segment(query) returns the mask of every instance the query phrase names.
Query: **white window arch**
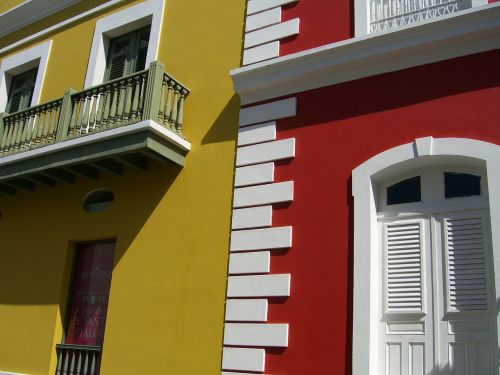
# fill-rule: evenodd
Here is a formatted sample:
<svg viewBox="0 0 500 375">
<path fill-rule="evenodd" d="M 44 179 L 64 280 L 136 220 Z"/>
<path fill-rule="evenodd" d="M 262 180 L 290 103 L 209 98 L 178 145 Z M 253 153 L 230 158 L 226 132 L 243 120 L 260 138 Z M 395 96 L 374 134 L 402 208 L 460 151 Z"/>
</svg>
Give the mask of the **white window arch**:
<svg viewBox="0 0 500 375">
<path fill-rule="evenodd" d="M 402 175 L 409 170 L 431 170 L 437 165 L 459 165 L 463 168 L 470 168 L 484 171 L 487 182 L 486 190 L 489 194 L 489 212 L 490 221 L 485 222 L 486 230 L 491 233 L 490 242 L 492 275 L 500 275 L 500 231 L 490 228 L 499 228 L 500 218 L 500 170 L 498 166 L 500 162 L 500 147 L 491 143 L 469 139 L 453 138 L 443 138 L 435 139 L 429 137 L 417 139 L 415 142 L 402 145 L 384 152 L 368 160 L 353 171 L 354 221 L 354 249 L 353 332 L 353 375 L 371 375 L 380 373 L 380 346 L 384 343 L 381 339 L 380 318 L 379 314 L 382 301 L 380 293 L 383 288 L 384 272 L 381 268 L 381 252 L 384 233 L 378 216 L 377 203 L 383 193 L 380 190 L 384 183 L 395 176 Z M 492 300 L 499 300 L 499 278 L 491 277 Z M 410 224 L 418 222 L 421 229 L 429 225 L 429 221 L 407 218 Z M 498 343 L 498 330 L 494 329 L 494 344 Z M 497 318 L 496 327 L 500 326 Z M 408 370 L 402 369 L 404 375 Z"/>
</svg>

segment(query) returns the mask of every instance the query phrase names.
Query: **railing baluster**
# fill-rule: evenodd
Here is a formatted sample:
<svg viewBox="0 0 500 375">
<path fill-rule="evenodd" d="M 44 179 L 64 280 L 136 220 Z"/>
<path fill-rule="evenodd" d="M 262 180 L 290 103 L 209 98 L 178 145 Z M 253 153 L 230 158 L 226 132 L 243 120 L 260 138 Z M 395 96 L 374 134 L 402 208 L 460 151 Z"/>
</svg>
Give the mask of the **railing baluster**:
<svg viewBox="0 0 500 375">
<path fill-rule="evenodd" d="M 64 351 L 61 349 L 57 349 L 58 360 L 56 370 L 56 375 L 62 375 L 61 369 L 62 371 L 63 355 Z"/>
<path fill-rule="evenodd" d="M 172 102 L 173 82 L 170 78 L 167 78 L 167 91 L 168 89 L 164 113 L 166 114 L 165 116 L 164 125 L 167 126 L 171 126 L 170 122 L 171 120 L 171 116 L 172 106 L 171 102 Z"/>
<path fill-rule="evenodd" d="M 89 120 L 91 108 L 91 101 L 92 95 L 88 94 L 84 96 L 84 108 L 85 106 L 84 115 L 82 121 L 80 125 L 80 129 L 79 134 L 84 134 L 88 132 L 89 126 Z"/>
<path fill-rule="evenodd" d="M 116 82 L 111 86 L 113 87 L 112 92 L 112 101 L 110 111 L 110 119 L 108 127 L 112 127 L 115 125 L 116 121 L 117 108 L 118 104 L 119 88 L 117 83 Z"/>
<path fill-rule="evenodd" d="M 102 122 L 104 108 L 105 94 L 99 93 L 97 97 L 98 103 L 99 101 L 96 119 L 94 129 L 97 130 L 101 128 L 101 120 Z"/>
<path fill-rule="evenodd" d="M 70 352 L 68 351 L 66 352 L 65 353 L 64 358 L 63 375 L 68 375 L 69 360 Z"/>
<path fill-rule="evenodd" d="M 132 104 L 132 95 L 133 87 L 132 80 L 133 79 L 129 78 L 126 81 L 126 90 L 125 97 L 126 95 L 125 104 L 123 118 L 127 123 L 130 119 L 130 112 Z"/>
<path fill-rule="evenodd" d="M 135 87 L 133 94 L 132 108 L 131 111 L 131 119 L 133 120 L 137 117 L 139 105 L 139 98 L 141 89 L 140 84 L 140 77 L 135 76 L 137 77 L 134 77 Z"/>
<path fill-rule="evenodd" d="M 91 354 L 91 360 L 90 375 L 95 375 L 96 373 L 96 364 L 97 366 L 96 359 L 96 354 L 97 353 L 93 352 Z"/>
<path fill-rule="evenodd" d="M 125 102 L 125 93 L 126 89 L 125 85 L 126 81 L 122 81 L 119 85 L 119 95 L 118 106 L 116 116 L 116 124 L 114 125 L 119 125 L 123 120 L 122 118 L 124 110 Z"/>
<path fill-rule="evenodd" d="M 13 146 L 15 151 L 17 151 L 19 148 L 22 134 L 23 128 L 23 121 L 22 116 L 19 116 L 18 119 L 16 126 L 16 130 L 15 134 L 16 134 L 14 139 Z"/>
<path fill-rule="evenodd" d="M 102 122 L 102 126 L 103 128 L 107 127 L 109 121 L 109 117 L 111 104 L 111 86 L 110 85 L 106 86 L 105 96 L 104 113 L 104 114 Z"/>
<path fill-rule="evenodd" d="M 90 115 L 89 124 L 89 132 L 95 129 L 95 122 L 97 114 L 97 104 L 98 92 L 93 90 L 91 98 L 92 103 L 92 107 Z"/>
<path fill-rule="evenodd" d="M 82 375 L 81 371 L 82 369 L 82 360 L 83 352 L 82 350 L 78 350 L 78 359 L 76 368 L 76 372 L 75 375 Z"/>
<path fill-rule="evenodd" d="M 172 110 L 171 121 L 172 125 L 174 128 L 175 130 L 175 125 L 177 121 L 178 113 L 178 105 L 180 94 L 179 90 L 181 89 L 179 85 L 176 85 L 175 87 L 173 103 L 172 106 L 173 106 Z"/>
<path fill-rule="evenodd" d="M 50 125 L 52 114 L 52 107 L 49 105 L 45 107 L 45 116 L 46 114 L 44 125 L 42 137 L 43 143 L 47 143 L 47 141 Z"/>
</svg>

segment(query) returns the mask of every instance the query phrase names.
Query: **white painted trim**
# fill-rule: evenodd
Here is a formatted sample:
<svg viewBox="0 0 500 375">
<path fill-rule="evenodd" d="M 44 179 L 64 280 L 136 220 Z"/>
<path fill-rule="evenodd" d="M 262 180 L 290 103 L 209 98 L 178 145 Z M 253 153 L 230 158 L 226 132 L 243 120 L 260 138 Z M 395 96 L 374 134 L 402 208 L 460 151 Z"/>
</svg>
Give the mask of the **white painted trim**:
<svg viewBox="0 0 500 375">
<path fill-rule="evenodd" d="M 271 8 L 278 7 L 280 6 L 289 4 L 297 1 L 298 0 L 249 0 L 247 6 L 247 15 L 249 15 L 264 11 Z"/>
<path fill-rule="evenodd" d="M 258 184 L 268 183 L 274 181 L 274 162 L 259 164 L 236 168 L 235 174 L 235 178 L 234 187 L 239 187 Z"/>
<path fill-rule="evenodd" d="M 224 369 L 232 370 L 251 371 L 263 372 L 265 367 L 265 349 L 241 348 L 223 348 L 222 367 Z"/>
<path fill-rule="evenodd" d="M 8 10 L 0 15 L 0 38 L 24 27 L 41 19 L 49 16 L 65 8 L 75 4 L 83 0 L 60 0 L 56 1 L 50 0 L 28 0 Z"/>
<path fill-rule="evenodd" d="M 243 52 L 243 65 L 247 65 L 278 57 L 280 49 L 280 41 L 275 41 L 270 43 L 264 44 L 256 47 L 245 49 Z"/>
<path fill-rule="evenodd" d="M 292 226 L 285 226 L 283 227 L 276 227 L 260 229 L 256 229 L 232 231 L 230 245 L 230 251 L 235 252 L 268 249 L 277 249 L 288 248 L 292 246 Z"/>
<path fill-rule="evenodd" d="M 299 32 L 300 20 L 297 18 L 291 20 L 250 32 L 246 33 L 244 43 L 244 48 L 250 48 L 277 40 L 283 39 L 298 34 Z"/>
<path fill-rule="evenodd" d="M 295 156 L 295 137 L 286 139 L 258 144 L 237 148 L 236 165 L 237 167 L 254 164 L 291 158 Z"/>
<path fill-rule="evenodd" d="M 151 61 L 157 60 L 164 6 L 164 0 L 148 0 L 107 16 L 98 20 L 96 24 L 90 55 L 85 82 L 85 89 L 103 82 L 106 64 L 107 49 L 109 44 L 110 39 L 134 30 L 147 25 L 151 25 L 151 30 L 146 61 L 146 68 Z"/>
<path fill-rule="evenodd" d="M 244 108 L 240 110 L 239 119 L 239 126 L 241 127 L 265 122 L 295 116 L 296 114 L 297 101 L 295 97 L 250 107 Z"/>
<path fill-rule="evenodd" d="M 233 210 L 232 221 L 232 230 L 241 229 L 245 229 L 263 227 L 270 227 L 272 224 L 272 206 L 268 205 L 269 206 L 263 206 L 246 208 L 236 209 Z"/>
<path fill-rule="evenodd" d="M 228 321 L 264 322 L 267 321 L 268 302 L 267 299 L 228 299 L 226 302 L 226 309 L 225 320 Z"/>
<path fill-rule="evenodd" d="M 429 143 L 429 139 L 421 138 L 414 142 L 398 146 L 376 155 L 353 170 L 352 177 L 352 191 L 354 198 L 354 271 L 353 294 L 353 375 L 371 375 L 377 373 L 376 363 L 377 355 L 377 324 L 370 324 L 377 321 L 378 295 L 376 291 L 376 282 L 371 278 L 375 273 L 378 256 L 378 241 L 376 199 L 374 188 L 379 181 L 407 170 L 442 164 L 460 164 L 486 168 L 489 194 L 493 263 L 495 275 L 500 276 L 500 215 L 500 146 L 487 142 L 462 138 L 432 138 L 432 147 L 420 157 L 417 144 Z M 500 277 L 495 277 L 496 300 L 500 300 Z M 500 327 L 500 316 L 497 316 L 497 327 Z"/>
<path fill-rule="evenodd" d="M 234 323 L 225 323 L 224 338 L 224 345 L 231 345 L 254 346 L 269 347 L 288 347 L 288 324 Z"/>
<path fill-rule="evenodd" d="M 10 372 L 6 372 L 0 371 L 0 375 L 28 375 L 26 374 L 16 373 Z"/>
<path fill-rule="evenodd" d="M 0 49 L 0 56 L 22 45 L 30 42 L 34 40 L 38 39 L 59 29 L 67 26 L 93 14 L 100 12 L 117 4 L 125 0 L 111 0 L 103 4 L 95 7 L 87 11 L 49 27 L 20 40 L 5 47 Z"/>
<path fill-rule="evenodd" d="M 52 39 L 43 43 L 22 51 L 16 54 L 7 57 L 3 59 L 0 68 L 0 112 L 4 112 L 8 98 L 8 92 L 12 76 L 19 74 L 34 68 L 38 67 L 38 71 L 35 83 L 32 99 L 30 106 L 39 104 L 42 88 L 52 44 Z"/>
<path fill-rule="evenodd" d="M 234 189 L 233 207 L 236 208 L 271 204 L 285 202 L 293 201 L 293 190 L 294 185 L 292 180 L 286 182 L 276 183 L 254 186 Z"/>
<path fill-rule="evenodd" d="M 244 127 L 239 129 L 237 145 L 240 146 L 244 146 L 263 142 L 272 141 L 276 139 L 276 121 L 270 122 Z"/>
<path fill-rule="evenodd" d="M 276 24 L 281 22 L 281 16 L 282 12 L 280 6 L 257 14 L 248 16 L 246 17 L 245 32 L 249 32 L 252 31 Z"/>
<path fill-rule="evenodd" d="M 224 371 L 220 374 L 223 375 L 248 375 L 249 373 L 234 372 L 230 372 Z M 261 375 L 266 375 L 264 374 L 263 374 Z"/>
<path fill-rule="evenodd" d="M 167 140 L 183 150 L 190 151 L 190 143 L 186 141 L 171 131 L 151 120 L 146 120 L 138 123 L 100 132 L 42 147 L 32 150 L 7 156 L 0 158 L 0 167 L 11 163 L 34 158 L 77 146 L 94 143 L 102 140 L 116 137 L 122 135 L 134 133 L 145 130 L 150 130 L 162 138 Z"/>
<path fill-rule="evenodd" d="M 365 77 L 391 72 L 453 58 L 500 48 L 500 1 L 459 12 L 413 26 L 407 26 L 391 32 L 358 37 L 285 56 L 233 70 L 231 74 L 235 90 L 240 96 L 243 105 L 349 81 Z"/>
<path fill-rule="evenodd" d="M 288 297 L 290 294 L 290 284 L 291 278 L 290 274 L 273 274 L 269 275 L 234 276 L 228 276 L 227 293 L 227 297 Z"/>
</svg>

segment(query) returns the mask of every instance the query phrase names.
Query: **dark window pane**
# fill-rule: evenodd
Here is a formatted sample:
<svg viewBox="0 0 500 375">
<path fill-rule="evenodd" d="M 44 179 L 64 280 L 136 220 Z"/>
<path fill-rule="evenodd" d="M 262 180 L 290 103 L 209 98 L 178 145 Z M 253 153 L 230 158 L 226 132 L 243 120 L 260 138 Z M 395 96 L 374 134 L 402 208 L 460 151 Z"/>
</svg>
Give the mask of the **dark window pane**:
<svg viewBox="0 0 500 375">
<path fill-rule="evenodd" d="M 101 243 L 99 244 L 83 244 L 78 247 L 76 254 L 75 265 L 69 308 L 69 316 L 67 322 L 65 338 L 65 344 L 101 346 L 103 342 L 109 295 L 114 255 L 115 243 Z"/>
<path fill-rule="evenodd" d="M 90 212 L 96 212 L 101 211 L 111 206 L 114 200 L 114 193 L 106 189 L 97 189 L 88 194 L 84 199 L 83 203 L 83 207 L 85 211 Z"/>
<path fill-rule="evenodd" d="M 482 177 L 464 173 L 460 173 L 444 172 L 445 198 L 464 197 L 478 195 L 480 195 L 481 191 L 480 184 L 481 178 Z"/>
<path fill-rule="evenodd" d="M 402 204 L 402 203 L 421 202 L 421 195 L 420 176 L 416 176 L 405 180 L 395 184 L 387 188 L 387 205 Z"/>
</svg>

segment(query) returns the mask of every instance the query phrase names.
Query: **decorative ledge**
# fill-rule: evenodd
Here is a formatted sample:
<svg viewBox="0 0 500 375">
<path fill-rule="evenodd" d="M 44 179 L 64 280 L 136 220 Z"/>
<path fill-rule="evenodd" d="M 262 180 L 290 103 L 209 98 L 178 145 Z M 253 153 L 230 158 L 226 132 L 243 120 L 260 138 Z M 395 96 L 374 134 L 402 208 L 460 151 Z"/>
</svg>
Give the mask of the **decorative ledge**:
<svg viewBox="0 0 500 375">
<path fill-rule="evenodd" d="M 231 72 L 235 90 L 240 96 L 243 105 L 362 78 L 467 55 L 500 48 L 500 2 L 473 8 L 388 32 L 358 37 L 243 67 Z"/>
<path fill-rule="evenodd" d="M 60 0 L 56 1 L 50 0 L 28 0 L 16 6 L 1 14 L 0 15 L 0 37 L 2 37 L 21 28 L 46 17 L 65 8 L 82 1 L 83 0 Z"/>
</svg>

